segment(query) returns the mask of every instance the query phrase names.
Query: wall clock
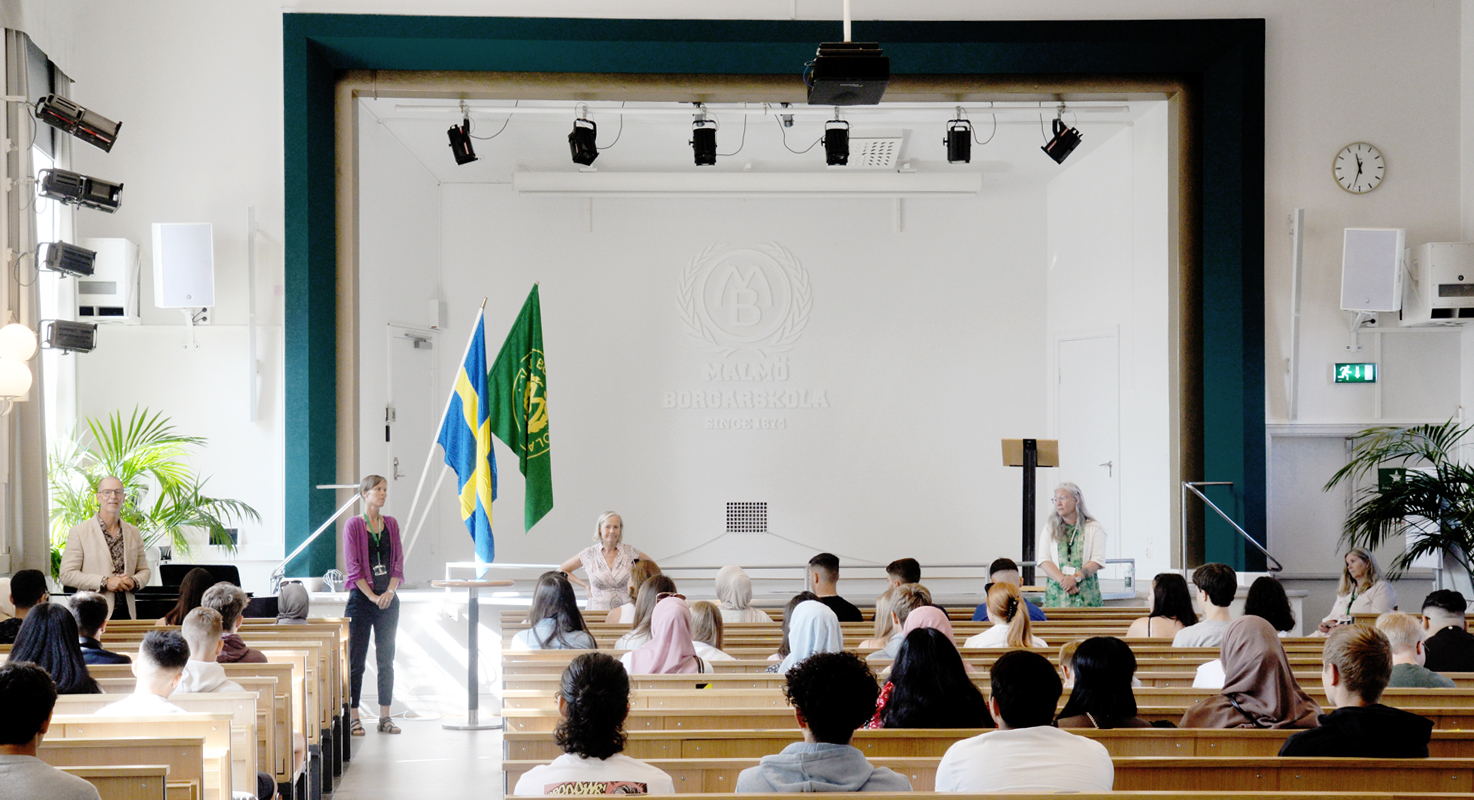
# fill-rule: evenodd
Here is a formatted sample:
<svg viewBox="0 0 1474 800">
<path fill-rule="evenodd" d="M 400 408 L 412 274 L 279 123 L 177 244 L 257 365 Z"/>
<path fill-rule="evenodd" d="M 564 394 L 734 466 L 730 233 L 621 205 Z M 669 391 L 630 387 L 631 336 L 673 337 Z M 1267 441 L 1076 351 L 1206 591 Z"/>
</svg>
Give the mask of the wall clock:
<svg viewBox="0 0 1474 800">
<path fill-rule="evenodd" d="M 1373 145 L 1363 142 L 1356 142 L 1343 147 L 1332 162 L 1333 176 L 1342 189 L 1355 194 L 1364 194 L 1378 187 L 1385 176 L 1385 159 L 1381 152 Z"/>
</svg>

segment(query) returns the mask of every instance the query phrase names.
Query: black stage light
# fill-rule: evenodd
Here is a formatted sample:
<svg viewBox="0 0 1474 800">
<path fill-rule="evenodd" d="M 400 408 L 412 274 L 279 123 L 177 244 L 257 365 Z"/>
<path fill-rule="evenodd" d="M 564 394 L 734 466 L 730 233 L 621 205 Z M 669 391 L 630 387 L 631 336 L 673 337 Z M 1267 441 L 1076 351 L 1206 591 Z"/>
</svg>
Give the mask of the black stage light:
<svg viewBox="0 0 1474 800">
<path fill-rule="evenodd" d="M 111 151 L 121 125 L 60 96 L 51 93 L 38 101 L 35 111 L 37 118 L 107 152 Z"/>
<path fill-rule="evenodd" d="M 43 338 L 46 347 L 71 352 L 85 353 L 94 350 L 96 345 L 97 324 L 61 320 L 44 320 L 42 324 Z"/>
<path fill-rule="evenodd" d="M 1053 121 L 1053 138 L 1045 145 L 1041 149 L 1057 163 L 1061 164 L 1081 142 L 1082 136 L 1078 129 L 1066 126 L 1059 117 Z"/>
<path fill-rule="evenodd" d="M 948 163 L 970 163 L 970 153 L 973 133 L 970 121 L 963 119 L 949 120 L 945 142 Z"/>
<path fill-rule="evenodd" d="M 717 152 L 716 136 L 717 124 L 715 120 L 707 119 L 697 119 L 693 124 L 692 139 L 690 143 L 693 149 L 694 159 L 695 164 L 699 166 L 710 166 L 716 164 Z"/>
<path fill-rule="evenodd" d="M 585 166 L 591 165 L 599 155 L 596 145 L 597 126 L 593 121 L 583 118 L 579 118 L 574 121 L 574 126 L 568 137 L 571 156 L 574 163 Z"/>
<path fill-rule="evenodd" d="M 110 182 L 61 169 L 48 169 L 41 172 L 38 181 L 38 191 L 41 196 L 67 203 L 114 213 L 119 206 L 123 184 Z"/>
<path fill-rule="evenodd" d="M 96 252 L 63 242 L 42 243 L 40 263 L 46 269 L 78 277 L 87 277 L 94 275 Z"/>
<path fill-rule="evenodd" d="M 826 123 L 823 140 L 827 166 L 847 165 L 849 154 L 849 122 L 834 118 Z"/>
<path fill-rule="evenodd" d="M 457 165 L 464 165 L 478 160 L 473 147 L 470 137 L 471 124 L 468 118 L 464 118 L 461 126 L 451 126 L 448 130 L 449 145 L 452 150 Z"/>
</svg>

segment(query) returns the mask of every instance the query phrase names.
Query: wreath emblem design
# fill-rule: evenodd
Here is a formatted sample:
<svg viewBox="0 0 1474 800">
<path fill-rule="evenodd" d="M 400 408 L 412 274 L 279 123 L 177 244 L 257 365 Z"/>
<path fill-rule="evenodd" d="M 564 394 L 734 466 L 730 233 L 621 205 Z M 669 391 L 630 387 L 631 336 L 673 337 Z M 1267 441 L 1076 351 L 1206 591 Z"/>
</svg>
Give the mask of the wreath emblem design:
<svg viewBox="0 0 1474 800">
<path fill-rule="evenodd" d="M 809 275 L 792 253 L 776 243 L 767 243 L 746 247 L 735 247 L 719 242 L 708 247 L 691 259 L 681 273 L 678 296 L 682 322 L 688 333 L 706 349 L 719 353 L 725 358 L 740 350 L 750 350 L 762 359 L 788 351 L 806 328 L 812 306 L 812 291 Z M 718 268 L 739 259 L 758 264 L 748 273 L 750 281 L 754 273 L 761 271 L 760 279 L 771 284 L 781 282 L 777 294 L 785 298 L 782 320 L 755 338 L 742 336 L 716 322 L 708 297 L 707 285 Z"/>
</svg>

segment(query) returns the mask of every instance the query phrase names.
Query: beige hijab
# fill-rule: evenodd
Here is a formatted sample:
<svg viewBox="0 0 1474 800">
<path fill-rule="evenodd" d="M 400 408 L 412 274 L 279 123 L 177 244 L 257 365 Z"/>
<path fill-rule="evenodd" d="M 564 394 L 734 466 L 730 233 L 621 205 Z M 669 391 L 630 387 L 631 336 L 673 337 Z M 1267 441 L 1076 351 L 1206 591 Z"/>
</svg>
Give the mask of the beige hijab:
<svg viewBox="0 0 1474 800">
<path fill-rule="evenodd" d="M 724 622 L 772 622 L 771 618 L 764 612 L 751 606 L 752 590 L 751 579 L 740 566 L 728 565 L 719 570 L 715 579 L 715 591 L 720 602 L 719 606 Z"/>
<path fill-rule="evenodd" d="M 1307 695 L 1295 680 L 1280 640 L 1268 622 L 1258 616 L 1243 616 L 1230 624 L 1221 645 L 1221 658 L 1225 674 L 1225 681 L 1221 694 L 1205 699 L 1187 710 L 1178 727 L 1184 728 L 1311 728 L 1319 726 L 1320 706 Z"/>
</svg>

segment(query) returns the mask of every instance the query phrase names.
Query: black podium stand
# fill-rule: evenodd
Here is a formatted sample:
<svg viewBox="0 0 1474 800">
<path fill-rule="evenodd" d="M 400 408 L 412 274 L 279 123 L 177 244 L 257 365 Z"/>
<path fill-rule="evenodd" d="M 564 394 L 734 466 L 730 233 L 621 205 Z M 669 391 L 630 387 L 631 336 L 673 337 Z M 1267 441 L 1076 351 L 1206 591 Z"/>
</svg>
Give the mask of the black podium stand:
<svg viewBox="0 0 1474 800">
<path fill-rule="evenodd" d="M 1058 454 L 1058 440 L 1020 439 L 1004 439 L 1002 443 L 1004 466 L 1022 467 L 1022 560 L 1031 564 L 1021 568 L 1021 577 L 1024 585 L 1034 585 L 1035 569 L 1032 563 L 1038 560 L 1035 545 L 1037 529 L 1035 515 L 1037 493 L 1036 472 L 1037 467 L 1057 467 L 1059 463 Z"/>
</svg>

